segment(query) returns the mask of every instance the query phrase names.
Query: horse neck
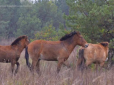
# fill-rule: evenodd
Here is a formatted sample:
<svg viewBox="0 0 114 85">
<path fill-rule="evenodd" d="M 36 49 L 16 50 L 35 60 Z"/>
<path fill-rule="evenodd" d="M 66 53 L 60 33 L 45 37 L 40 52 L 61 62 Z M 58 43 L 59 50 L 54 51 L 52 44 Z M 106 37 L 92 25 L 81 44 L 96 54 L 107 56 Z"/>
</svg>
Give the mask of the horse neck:
<svg viewBox="0 0 114 85">
<path fill-rule="evenodd" d="M 64 45 L 69 52 L 71 53 L 75 47 L 77 45 L 75 41 L 71 40 L 66 40 L 62 42 L 64 43 Z"/>
<path fill-rule="evenodd" d="M 19 54 L 22 52 L 25 47 L 23 46 L 25 45 L 17 45 L 15 46 L 14 47 L 14 48 L 17 52 Z"/>
</svg>

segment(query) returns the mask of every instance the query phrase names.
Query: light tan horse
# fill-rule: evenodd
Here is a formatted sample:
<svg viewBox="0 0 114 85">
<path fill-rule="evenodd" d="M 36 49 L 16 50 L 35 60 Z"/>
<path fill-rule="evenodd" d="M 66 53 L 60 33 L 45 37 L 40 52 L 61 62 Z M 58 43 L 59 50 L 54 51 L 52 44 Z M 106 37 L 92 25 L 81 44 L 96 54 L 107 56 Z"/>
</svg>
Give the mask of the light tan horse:
<svg viewBox="0 0 114 85">
<path fill-rule="evenodd" d="M 109 44 L 108 42 L 103 42 L 96 44 L 92 44 L 90 43 L 87 48 L 83 48 L 83 47 L 79 49 L 79 57 L 77 63 L 77 65 L 79 69 L 83 69 L 83 67 L 85 67 L 86 65 L 86 67 L 92 63 L 98 64 L 102 67 L 107 59 L 108 59 Z"/>
<path fill-rule="evenodd" d="M 41 60 L 54 61 L 58 61 L 57 70 L 57 72 L 59 72 L 62 64 L 65 62 L 63 61 L 66 61 L 76 45 L 81 45 L 79 46 L 87 47 L 88 45 L 84 38 L 82 36 L 79 32 L 74 32 L 76 31 L 72 32 L 69 34 L 67 34 L 60 39 L 60 41 L 48 41 L 40 40 L 36 40 L 30 43 L 26 49 L 25 53 L 26 63 L 30 69 L 29 58 L 29 54 L 32 60 L 32 68 L 31 68 L 32 70 L 36 69 L 38 73 L 39 69 L 39 61 Z M 37 70 L 36 68 L 37 65 Z"/>
<path fill-rule="evenodd" d="M 19 37 L 15 40 L 14 41 L 11 45 L 7 46 L 0 46 L 0 62 L 6 63 L 10 63 L 11 61 L 12 74 L 14 71 L 14 67 L 16 63 L 17 67 L 15 71 L 16 74 L 18 71 L 19 65 L 20 65 L 18 61 L 18 60 L 20 57 L 20 55 L 24 48 L 26 48 L 29 42 L 28 43 L 28 39 L 27 36 L 21 36 Z"/>
</svg>

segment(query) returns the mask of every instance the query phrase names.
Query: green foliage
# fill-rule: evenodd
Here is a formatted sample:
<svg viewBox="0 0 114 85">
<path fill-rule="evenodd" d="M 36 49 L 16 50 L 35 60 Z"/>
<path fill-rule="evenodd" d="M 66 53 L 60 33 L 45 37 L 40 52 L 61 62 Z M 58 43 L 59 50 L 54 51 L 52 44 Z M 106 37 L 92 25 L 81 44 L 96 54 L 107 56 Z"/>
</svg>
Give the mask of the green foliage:
<svg viewBox="0 0 114 85">
<path fill-rule="evenodd" d="M 69 33 L 69 31 L 62 29 L 56 30 L 55 27 L 51 26 L 53 25 L 51 23 L 50 25 L 43 28 L 42 27 L 42 31 L 37 31 L 35 34 L 35 38 L 31 39 L 31 41 L 37 40 L 41 39 L 39 40 L 45 40 L 54 41 L 58 41 L 61 37 L 67 33 Z"/>
<path fill-rule="evenodd" d="M 60 24 L 64 24 L 63 14 L 62 12 L 56 4 L 55 2 L 47 0 L 43 0 L 41 3 L 41 1 L 37 3 L 33 4 L 29 2 L 27 1 L 29 0 L 25 0 L 20 3 L 20 0 L 14 0 L 10 1 L 6 0 L 0 0 L 0 30 L 1 30 L 0 33 L 1 37 L 8 37 L 8 38 L 12 37 L 16 37 L 22 35 L 26 35 L 31 38 L 32 38 L 36 37 L 34 36 L 37 31 L 41 31 L 42 30 L 46 27 L 48 27 L 51 23 L 53 27 L 57 30 L 58 30 Z"/>
<path fill-rule="evenodd" d="M 42 28 L 40 28 L 41 24 L 40 26 L 41 21 L 35 16 L 33 14 L 33 16 L 29 14 L 26 14 L 26 17 L 21 16 L 18 21 L 17 24 L 18 24 L 18 28 L 16 33 L 14 34 L 17 36 L 19 36 L 23 34 L 24 35 L 25 34 L 29 36 L 29 37 L 34 37 L 33 34 L 34 36 L 34 32 Z M 31 36 L 31 35 L 32 35 L 33 36 Z"/>
<path fill-rule="evenodd" d="M 54 27 L 57 28 L 58 28 L 60 23 L 63 23 L 62 13 L 59 9 L 58 11 L 58 7 L 52 2 L 50 1 L 46 2 L 48 1 L 42 1 L 44 2 L 36 3 L 35 5 L 35 9 L 37 14 L 36 15 L 41 21 L 41 27 L 45 27 L 46 25 L 53 24 Z"/>
<path fill-rule="evenodd" d="M 7 37 L 7 32 L 6 28 L 8 27 L 8 23 L 10 22 L 7 21 L 1 21 L 0 24 L 0 36 L 5 36 Z M 0 37 L 1 38 L 3 37 Z"/>
<path fill-rule="evenodd" d="M 9 37 L 10 37 L 14 36 L 13 32 L 14 32 L 17 25 L 16 24 L 17 21 L 19 17 L 18 12 L 19 7 L 15 7 L 19 5 L 20 5 L 20 0 L 11 0 L 13 1 L 5 0 L 0 0 L 0 26 L 1 34 L 2 36 L 0 37 L 6 37 L 4 38 Z"/>
<path fill-rule="evenodd" d="M 25 34 L 31 38 L 34 38 L 35 37 L 35 33 L 39 31 L 42 31 L 47 29 L 49 29 L 45 27 L 48 27 L 51 23 L 52 25 L 55 29 L 58 29 L 59 25 L 59 24 L 63 22 L 62 13 L 61 11 L 58 11 L 58 8 L 53 2 L 49 1 L 43 1 L 38 3 L 32 4 L 31 3 L 31 7 L 23 8 L 25 9 L 21 8 L 20 10 L 21 14 L 19 18 L 17 23 L 17 27 L 18 27 L 16 32 L 15 33 L 16 36 L 21 36 L 19 35 Z M 30 3 L 25 3 L 24 1 L 23 5 L 26 5 Z M 46 36 L 45 34 L 44 37 Z"/>
<path fill-rule="evenodd" d="M 114 17 L 113 13 L 114 15 L 114 9 L 113 11 L 114 5 L 113 0 L 107 0 L 109 1 L 103 0 L 98 1 L 100 0 L 67 0 L 67 2 L 70 8 L 70 14 L 69 16 L 65 16 L 65 18 L 67 22 L 67 26 L 71 28 L 71 29 L 78 30 L 83 33 L 83 34 L 86 38 L 88 42 L 95 42 L 93 43 L 97 42 L 106 41 L 110 41 L 110 39 L 114 38 Z"/>
<path fill-rule="evenodd" d="M 114 48 L 114 38 L 110 40 L 109 48 L 113 50 Z"/>
<path fill-rule="evenodd" d="M 59 10 L 63 10 L 61 11 L 66 15 L 70 14 L 69 13 L 69 8 L 66 2 L 66 0 L 59 0 L 57 1 L 56 2 L 57 7 L 58 5 Z"/>
</svg>

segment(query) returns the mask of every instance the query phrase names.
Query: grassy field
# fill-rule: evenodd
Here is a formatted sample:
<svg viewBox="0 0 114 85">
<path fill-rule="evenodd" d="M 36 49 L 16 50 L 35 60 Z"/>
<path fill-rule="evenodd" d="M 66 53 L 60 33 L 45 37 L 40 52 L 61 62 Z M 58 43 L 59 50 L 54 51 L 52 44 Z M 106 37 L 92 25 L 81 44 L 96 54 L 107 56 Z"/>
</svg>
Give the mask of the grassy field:
<svg viewBox="0 0 114 85">
<path fill-rule="evenodd" d="M 56 73 L 57 63 L 56 61 L 51 62 L 49 61 L 41 61 L 40 63 L 40 67 L 41 75 L 38 75 L 36 72 L 34 76 L 32 74 L 29 70 L 25 63 L 24 55 L 24 51 L 23 51 L 19 60 L 20 64 L 20 68 L 18 73 L 16 74 L 18 75 L 13 76 L 11 72 L 11 66 L 10 64 L 0 63 L 0 85 L 114 85 L 114 67 L 113 67 L 109 70 L 104 69 L 98 70 L 89 69 L 85 70 L 82 74 L 81 72 L 77 70 L 76 65 L 76 60 L 77 50 L 78 46 L 72 53 L 69 58 L 68 61 L 71 67 L 69 68 L 62 66 L 62 67 L 59 74 Z M 2 43 L 5 45 L 7 44 Z M 8 44 L 10 44 L 9 42 Z"/>
</svg>

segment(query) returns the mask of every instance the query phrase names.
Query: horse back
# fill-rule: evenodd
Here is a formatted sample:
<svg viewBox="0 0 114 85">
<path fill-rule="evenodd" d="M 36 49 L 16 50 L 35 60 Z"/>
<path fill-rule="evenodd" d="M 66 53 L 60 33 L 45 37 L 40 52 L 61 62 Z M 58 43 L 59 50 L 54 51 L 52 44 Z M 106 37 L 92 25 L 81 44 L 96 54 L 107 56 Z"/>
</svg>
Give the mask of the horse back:
<svg viewBox="0 0 114 85">
<path fill-rule="evenodd" d="M 56 46 L 57 46 L 61 43 L 58 41 L 50 41 L 40 40 L 36 40 L 32 42 L 28 45 L 28 51 L 31 50 L 37 50 L 35 49 L 39 50 L 43 50 L 45 48 L 51 47 L 49 48 Z"/>
</svg>

